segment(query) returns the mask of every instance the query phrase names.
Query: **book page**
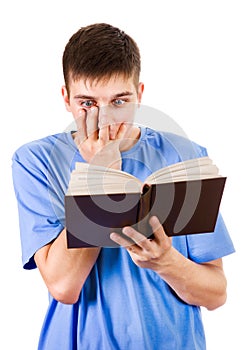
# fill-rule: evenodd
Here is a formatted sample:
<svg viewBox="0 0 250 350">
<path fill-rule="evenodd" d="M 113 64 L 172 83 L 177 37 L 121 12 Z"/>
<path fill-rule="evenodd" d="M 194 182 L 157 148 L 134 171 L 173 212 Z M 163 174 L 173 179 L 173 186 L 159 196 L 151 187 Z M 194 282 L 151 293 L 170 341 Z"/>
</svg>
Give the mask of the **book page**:
<svg viewBox="0 0 250 350">
<path fill-rule="evenodd" d="M 141 181 L 132 175 L 123 171 L 118 170 L 95 165 L 91 165 L 87 163 L 76 162 L 75 170 L 72 171 L 68 190 L 66 195 L 83 195 L 100 194 L 123 193 L 137 193 L 141 191 L 142 183 Z"/>
<path fill-rule="evenodd" d="M 173 164 L 169 166 L 162 168 L 157 171 L 153 173 L 147 178 L 145 182 L 148 183 L 153 184 L 169 182 L 183 181 L 201 179 L 219 177 L 219 170 L 216 165 L 214 165 L 209 157 L 200 157 L 202 158 L 197 158 Z"/>
<path fill-rule="evenodd" d="M 142 191 L 142 182 L 134 176 L 124 171 L 104 167 L 81 162 L 77 162 L 74 170 L 72 171 L 67 195 L 80 195 L 101 194 L 124 193 L 137 193 Z M 219 177 L 219 171 L 217 167 L 208 156 L 199 158 L 192 159 L 170 165 L 160 169 L 148 176 L 144 183 L 151 184 L 158 184 L 170 182 L 184 181 L 202 179 Z"/>
</svg>

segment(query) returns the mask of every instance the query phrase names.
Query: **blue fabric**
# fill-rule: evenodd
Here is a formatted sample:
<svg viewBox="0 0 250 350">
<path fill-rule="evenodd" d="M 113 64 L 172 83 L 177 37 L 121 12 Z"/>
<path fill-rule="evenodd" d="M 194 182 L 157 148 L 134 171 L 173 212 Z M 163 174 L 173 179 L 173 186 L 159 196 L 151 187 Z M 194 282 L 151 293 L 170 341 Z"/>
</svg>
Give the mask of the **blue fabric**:
<svg viewBox="0 0 250 350">
<path fill-rule="evenodd" d="M 186 350 L 205 349 L 205 338 L 201 319 L 200 308 L 184 303 L 162 279 L 153 271 L 137 267 L 132 261 L 127 251 L 121 248 L 103 248 L 83 288 L 77 303 L 73 305 L 66 305 L 56 301 L 50 295 L 48 309 L 40 337 L 39 350 L 124 350 L 159 350 L 163 349 Z M 69 132 L 55 135 L 27 144 L 18 149 L 13 156 L 13 178 L 16 195 L 18 201 L 23 265 L 25 269 L 36 268 L 33 256 L 37 250 L 55 239 L 65 226 L 64 211 L 64 195 L 67 189 L 70 173 L 76 161 L 84 161 L 80 155 Z M 122 154 L 122 166 L 124 170 L 143 180 L 152 172 L 164 166 L 184 160 L 207 155 L 206 149 L 182 137 L 169 133 L 157 132 L 148 128 L 141 127 L 141 137 L 133 148 Z M 173 246 L 185 256 L 199 263 L 213 260 L 234 252 L 234 247 L 220 214 L 214 233 L 174 237 Z"/>
</svg>

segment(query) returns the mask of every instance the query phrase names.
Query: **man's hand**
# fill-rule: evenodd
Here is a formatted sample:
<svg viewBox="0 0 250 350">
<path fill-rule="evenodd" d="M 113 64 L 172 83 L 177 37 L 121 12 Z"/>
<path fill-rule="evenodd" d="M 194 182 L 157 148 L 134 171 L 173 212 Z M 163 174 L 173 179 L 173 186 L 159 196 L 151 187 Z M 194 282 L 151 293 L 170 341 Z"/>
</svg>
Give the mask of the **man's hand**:
<svg viewBox="0 0 250 350">
<path fill-rule="evenodd" d="M 149 239 L 131 227 L 125 227 L 123 230 L 123 234 L 130 238 L 135 244 L 132 244 L 115 232 L 111 234 L 111 239 L 120 245 L 126 248 L 135 264 L 143 268 L 148 268 L 157 271 L 163 263 L 167 258 L 169 252 L 172 246 L 172 242 L 171 238 L 166 235 L 162 226 L 159 221 L 156 217 L 151 217 L 149 221 L 150 224 L 154 233 L 154 239 Z"/>
<path fill-rule="evenodd" d="M 189 259 L 176 250 L 172 244 L 172 239 L 166 235 L 162 226 L 156 217 L 151 217 L 150 224 L 153 230 L 155 238 L 151 240 L 146 237 L 131 227 L 124 227 L 123 234 L 131 239 L 134 243 L 133 245 L 127 240 L 116 233 L 111 233 L 110 238 L 126 249 L 130 255 L 134 263 L 141 268 L 147 268 L 155 271 L 176 293 L 183 301 L 189 304 L 203 306 L 210 310 L 214 309 L 224 304 L 226 297 L 226 280 L 223 269 L 222 260 L 220 259 L 202 263 L 197 263 Z"/>
<path fill-rule="evenodd" d="M 102 124 L 98 119 L 98 114 L 99 110 L 96 106 L 87 111 L 81 109 L 79 116 L 76 120 L 77 127 L 77 131 L 74 139 L 82 156 L 88 163 L 117 169 L 121 169 L 121 162 L 120 143 L 124 138 L 127 131 L 127 126 L 125 123 L 109 125 L 107 121 L 102 120 Z"/>
</svg>

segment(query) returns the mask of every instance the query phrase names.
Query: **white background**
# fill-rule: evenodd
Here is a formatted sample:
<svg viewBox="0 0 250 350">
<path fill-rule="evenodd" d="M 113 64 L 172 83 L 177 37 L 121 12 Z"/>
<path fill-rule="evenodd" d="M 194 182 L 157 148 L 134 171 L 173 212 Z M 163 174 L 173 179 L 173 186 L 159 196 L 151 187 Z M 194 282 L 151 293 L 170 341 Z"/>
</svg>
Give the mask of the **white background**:
<svg viewBox="0 0 250 350">
<path fill-rule="evenodd" d="M 22 271 L 17 210 L 12 186 L 11 171 L 11 157 L 15 149 L 25 142 L 54 133 L 63 131 L 71 121 L 71 115 L 65 111 L 59 90 L 63 82 L 61 64 L 61 58 L 64 47 L 70 36 L 82 26 L 96 22 L 108 22 L 123 29 L 135 39 L 141 49 L 142 59 L 142 79 L 145 84 L 144 104 L 159 109 L 171 117 L 184 130 L 188 137 L 207 147 L 209 153 L 219 167 L 222 174 L 228 177 L 222 204 L 222 212 L 238 253 L 225 258 L 224 264 L 228 279 L 228 300 L 225 306 L 211 312 L 202 310 L 207 337 L 208 350 L 235 349 L 250 349 L 249 332 L 249 272 L 248 245 L 250 241 L 249 212 L 249 148 L 248 141 L 250 113 L 249 95 L 250 89 L 250 19 L 249 1 L 212 0 L 208 1 L 109 1 L 52 1 L 12 0 L 0 3 L 1 62 L 0 66 L 1 130 L 1 266 L 1 328 L 0 349 L 14 349 L 16 343 L 19 350 L 35 350 L 47 303 L 47 292 L 37 271 Z M 166 127 L 162 119 L 162 128 Z"/>
</svg>

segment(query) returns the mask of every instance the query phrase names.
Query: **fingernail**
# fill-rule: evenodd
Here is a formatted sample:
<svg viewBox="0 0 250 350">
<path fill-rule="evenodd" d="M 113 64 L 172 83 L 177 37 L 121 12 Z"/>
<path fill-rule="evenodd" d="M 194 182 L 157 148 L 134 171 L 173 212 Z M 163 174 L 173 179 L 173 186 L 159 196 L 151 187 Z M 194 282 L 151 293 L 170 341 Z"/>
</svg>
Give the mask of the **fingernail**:
<svg viewBox="0 0 250 350">
<path fill-rule="evenodd" d="M 122 230 L 123 233 L 125 234 L 129 234 L 131 231 L 130 227 L 124 227 Z"/>
<path fill-rule="evenodd" d="M 150 219 L 151 223 L 155 224 L 158 223 L 158 220 L 156 216 L 152 216 Z"/>
</svg>

